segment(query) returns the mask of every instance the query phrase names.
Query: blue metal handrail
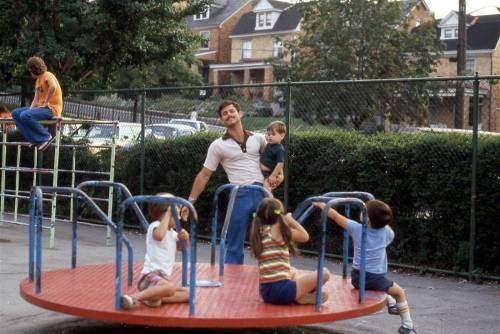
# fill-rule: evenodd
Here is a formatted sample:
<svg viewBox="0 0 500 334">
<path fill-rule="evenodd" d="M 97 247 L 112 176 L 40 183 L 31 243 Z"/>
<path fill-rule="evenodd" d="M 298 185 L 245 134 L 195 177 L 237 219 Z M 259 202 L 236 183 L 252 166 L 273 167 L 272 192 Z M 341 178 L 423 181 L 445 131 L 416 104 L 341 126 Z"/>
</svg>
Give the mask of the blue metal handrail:
<svg viewBox="0 0 500 334">
<path fill-rule="evenodd" d="M 351 197 L 360 199 L 366 202 L 367 201 L 375 199 L 375 197 L 371 193 L 365 192 L 354 191 L 350 192 L 329 192 L 322 195 L 322 197 L 336 198 L 340 198 Z M 292 216 L 301 224 L 308 218 L 314 209 L 314 207 L 307 200 L 298 205 Z M 345 229 L 343 232 L 343 248 L 342 246 L 343 253 L 342 257 L 343 271 L 343 279 L 347 278 L 347 272 L 349 252 L 349 234 Z M 344 213 L 346 217 L 351 219 L 351 209 L 349 204 L 346 204 L 344 208 L 345 209 Z"/>
<path fill-rule="evenodd" d="M 218 221 L 218 203 L 220 194 L 225 191 L 230 189 L 229 201 L 224 222 L 221 233 L 220 243 L 219 266 L 219 275 L 224 276 L 224 268 L 226 252 L 225 244 L 228 230 L 230 225 L 232 213 L 236 199 L 237 194 L 240 189 L 255 189 L 261 191 L 264 195 L 264 197 L 273 197 L 272 193 L 260 185 L 246 185 L 226 184 L 219 187 L 216 191 L 213 198 L 213 208 L 212 210 L 213 214 L 211 228 L 211 264 L 215 264 L 215 258 L 216 240 Z"/>
<path fill-rule="evenodd" d="M 217 189 L 213 197 L 212 210 L 213 213 L 211 227 L 211 257 L 210 255 L 211 264 L 213 265 L 215 264 L 216 242 L 217 244 L 216 238 L 217 234 L 218 218 L 218 207 L 219 197 L 221 193 L 229 189 L 233 189 L 236 185 L 234 184 L 224 184 Z"/>
<path fill-rule="evenodd" d="M 118 229 L 123 229 L 123 221 L 125 212 L 128 206 L 138 203 L 165 203 L 171 205 L 172 215 L 175 221 L 177 231 L 181 231 L 182 226 L 177 213 L 176 205 L 186 206 L 190 212 L 189 216 L 190 218 L 190 271 L 189 294 L 189 315 L 195 315 L 195 299 L 196 277 L 196 229 L 197 217 L 196 212 L 192 204 L 183 198 L 173 197 L 166 197 L 155 195 L 140 195 L 128 198 L 121 203 L 118 209 Z M 187 269 L 188 264 L 186 246 L 185 241 L 181 241 L 182 261 L 182 283 L 183 287 L 187 287 Z"/>
<path fill-rule="evenodd" d="M 360 304 L 363 304 L 365 299 L 365 273 L 366 251 L 366 233 L 368 224 L 368 220 L 365 203 L 361 199 L 355 198 L 335 198 L 324 196 L 318 196 L 314 197 L 310 197 L 300 203 L 297 209 L 302 208 L 302 212 L 312 212 L 311 207 L 313 202 L 322 202 L 327 204 L 322 211 L 321 218 L 321 238 L 320 251 L 318 263 L 316 306 L 316 311 L 320 311 L 321 301 L 321 297 L 323 281 L 323 276 L 324 260 L 326 249 L 327 228 L 328 216 L 327 217 L 328 209 L 334 206 L 347 205 L 351 206 L 353 205 L 359 207 L 362 212 L 362 234 L 361 243 L 360 266 L 360 281 L 358 293 L 358 300 Z M 344 195 L 347 193 L 335 193 L 339 195 Z M 300 211 L 297 210 L 293 213 L 300 212 Z M 333 196 L 332 192 L 327 194 L 329 194 Z"/>
<path fill-rule="evenodd" d="M 368 222 L 368 216 L 366 207 L 363 201 L 357 198 L 338 198 L 336 199 L 332 199 L 326 203 L 326 205 L 323 209 L 321 215 L 322 233 L 320 254 L 318 264 L 317 286 L 316 305 L 316 311 L 320 311 L 323 280 L 324 257 L 325 259 L 328 216 L 328 212 L 330 208 L 342 205 L 347 205 L 356 206 L 362 211 L 362 230 L 361 243 L 360 266 L 360 274 L 358 296 L 358 302 L 362 305 L 365 301 L 365 281 L 366 259 L 366 242 Z"/>
<path fill-rule="evenodd" d="M 122 255 L 121 257 L 122 241 L 128 249 L 128 285 L 131 286 L 133 279 L 133 249 L 130 242 L 126 236 L 122 235 L 122 230 L 109 219 L 106 215 L 92 200 L 89 196 L 79 189 L 67 187 L 55 187 L 41 186 L 32 188 L 30 197 L 29 218 L 29 262 L 28 264 L 29 280 L 33 282 L 33 276 L 35 276 L 35 290 L 37 294 L 41 292 L 41 270 L 42 248 L 42 233 L 43 211 L 43 193 L 59 193 L 75 195 L 76 199 L 81 199 L 92 211 L 116 233 L 116 281 L 115 306 L 118 310 L 120 304 L 121 280 Z M 76 267 L 76 230 L 74 227 L 72 238 L 72 268 Z M 35 274 L 33 274 L 33 263 L 36 262 Z M 36 225 L 36 252 L 35 249 L 35 223 Z M 74 225 L 77 225 L 75 220 Z"/>
<path fill-rule="evenodd" d="M 125 196 L 125 198 L 129 198 L 133 196 L 130 191 L 124 184 L 117 182 L 109 181 L 92 180 L 88 181 L 84 181 L 76 186 L 77 189 L 81 189 L 87 187 L 113 187 L 118 193 L 122 192 Z M 147 231 L 149 224 L 142 211 L 136 203 L 132 203 L 132 208 L 137 216 L 139 222 L 144 231 Z M 118 203 L 121 203 L 121 200 L 117 200 Z"/>
</svg>

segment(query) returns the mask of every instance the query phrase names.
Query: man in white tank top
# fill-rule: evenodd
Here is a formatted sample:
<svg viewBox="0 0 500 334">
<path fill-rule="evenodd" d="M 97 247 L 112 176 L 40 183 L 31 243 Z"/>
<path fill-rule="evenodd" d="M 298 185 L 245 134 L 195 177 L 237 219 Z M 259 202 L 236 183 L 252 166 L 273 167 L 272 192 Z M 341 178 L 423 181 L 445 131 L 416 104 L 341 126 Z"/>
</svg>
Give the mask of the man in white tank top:
<svg viewBox="0 0 500 334">
<path fill-rule="evenodd" d="M 188 200 L 194 203 L 205 188 L 212 175 L 216 170 L 220 163 L 228 177 L 230 183 L 241 185 L 262 184 L 264 179 L 259 164 L 260 155 L 267 143 L 264 135 L 245 131 L 241 122 L 242 112 L 239 105 L 232 101 L 223 101 L 219 107 L 219 114 L 221 122 L 226 126 L 227 130 L 225 134 L 211 143 L 203 167 L 196 177 Z M 233 264 L 242 264 L 244 259 L 243 247 L 247 229 L 251 222 L 253 213 L 263 197 L 262 192 L 254 189 L 243 189 L 238 192 L 232 214 L 227 237 L 228 244 L 226 258 L 226 263 Z"/>
</svg>

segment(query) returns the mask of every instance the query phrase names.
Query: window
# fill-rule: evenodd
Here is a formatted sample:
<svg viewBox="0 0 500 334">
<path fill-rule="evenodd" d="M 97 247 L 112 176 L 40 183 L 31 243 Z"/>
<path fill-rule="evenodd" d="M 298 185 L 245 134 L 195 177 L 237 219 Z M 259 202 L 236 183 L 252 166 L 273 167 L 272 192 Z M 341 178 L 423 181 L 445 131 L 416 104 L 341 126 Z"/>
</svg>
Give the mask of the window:
<svg viewBox="0 0 500 334">
<path fill-rule="evenodd" d="M 478 97 L 478 126 L 479 130 L 481 129 L 482 125 L 482 115 L 483 99 L 482 97 Z M 469 102 L 469 126 L 473 126 L 473 104 L 474 98 L 472 97 L 470 97 Z"/>
<path fill-rule="evenodd" d="M 466 58 L 465 70 L 474 73 L 475 71 L 475 58 Z"/>
<path fill-rule="evenodd" d="M 458 28 L 444 28 L 442 31 L 441 39 L 454 39 L 458 38 Z"/>
<path fill-rule="evenodd" d="M 278 58 L 282 58 L 283 56 L 283 44 L 281 40 L 275 40 L 273 44 L 273 57 Z"/>
<path fill-rule="evenodd" d="M 208 7 L 204 12 L 197 14 L 194 15 L 194 20 L 204 20 L 209 18 L 209 14 L 210 8 Z"/>
<path fill-rule="evenodd" d="M 270 27 L 271 25 L 272 27 L 272 14 L 270 13 L 266 13 L 266 26 Z"/>
<path fill-rule="evenodd" d="M 256 28 L 264 29 L 269 28 L 271 28 L 273 24 L 273 20 L 272 13 L 270 12 L 267 12 L 263 13 L 258 13 L 257 16 L 257 23 Z"/>
<path fill-rule="evenodd" d="M 252 45 L 251 40 L 244 40 L 242 43 L 242 59 L 247 59 L 251 58 Z"/>
<path fill-rule="evenodd" d="M 260 13 L 257 15 L 258 21 L 258 22 L 257 26 L 260 27 L 264 27 L 265 23 L 265 13 Z"/>
<path fill-rule="evenodd" d="M 206 31 L 202 31 L 201 33 L 200 31 L 200 36 L 202 40 L 201 43 L 201 48 L 203 49 L 207 49 L 209 48 L 210 32 Z"/>
</svg>

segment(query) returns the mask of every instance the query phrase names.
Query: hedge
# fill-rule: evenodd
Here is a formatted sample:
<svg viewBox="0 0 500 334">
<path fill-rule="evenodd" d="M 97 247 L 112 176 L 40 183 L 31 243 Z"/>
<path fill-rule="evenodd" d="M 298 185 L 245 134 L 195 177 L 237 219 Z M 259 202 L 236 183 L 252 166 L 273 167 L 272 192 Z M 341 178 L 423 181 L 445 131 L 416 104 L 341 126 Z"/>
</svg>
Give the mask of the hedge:
<svg viewBox="0 0 500 334">
<path fill-rule="evenodd" d="M 471 190 L 471 137 L 453 134 L 386 134 L 366 135 L 357 132 L 334 130 L 326 132 L 299 132 L 291 134 L 290 150 L 289 201 L 291 209 L 308 196 L 321 194 L 328 191 L 365 191 L 390 204 L 395 214 L 394 227 L 396 239 L 388 249 L 390 260 L 394 262 L 462 271 L 467 271 L 468 257 Z M 216 138 L 218 134 L 205 133 L 168 141 L 146 140 L 144 190 L 147 195 L 162 191 L 168 191 L 183 197 L 188 197 L 194 178 L 203 164 L 209 144 Z M 477 271 L 499 275 L 500 271 L 500 225 L 497 219 L 500 200 L 500 137 L 480 137 L 477 176 L 477 204 L 476 263 Z M 135 195 L 139 193 L 141 148 L 137 145 L 117 152 L 116 169 L 116 180 L 125 183 Z M 212 196 L 216 188 L 228 180 L 220 167 L 196 204 L 201 219 L 199 233 L 208 235 Z M 303 246 L 312 250 L 318 250 L 319 230 L 317 216 L 305 223 L 312 236 L 311 242 Z M 340 231 L 333 224 L 329 226 L 328 247 L 327 251 L 340 254 Z M 98 169 L 105 170 L 106 154 L 96 156 L 87 152 L 78 159 Z M 66 176 L 61 176 L 60 185 L 69 184 Z M 283 186 L 274 195 L 283 199 Z M 13 164 L 15 156 L 10 149 L 9 164 Z M 23 180 L 23 186 L 29 187 L 30 180 Z M 65 162 L 70 156 L 64 153 L 62 158 Z M 29 156 L 23 157 L 29 167 Z M 7 182 L 11 186 L 12 178 L 8 177 Z"/>
<path fill-rule="evenodd" d="M 470 215 L 471 153 L 471 139 L 465 136 L 450 134 L 426 134 L 368 135 L 346 131 L 330 131 L 319 134 L 314 132 L 291 133 L 290 157 L 289 198 L 291 209 L 308 196 L 320 194 L 329 191 L 366 191 L 389 203 L 393 209 L 395 216 L 394 227 L 397 237 L 389 249 L 390 260 L 395 262 L 463 271 L 467 271 Z M 213 134 L 201 134 L 193 137 L 186 137 L 173 141 L 146 141 L 145 193 L 168 191 L 187 198 L 195 176 L 203 164 L 208 146 L 218 136 Z M 480 141 L 478 162 L 476 263 L 479 271 L 499 274 L 500 230 L 496 212 L 500 202 L 500 137 Z M 135 194 L 139 189 L 139 173 L 140 147 L 136 147 L 117 155 L 117 178 L 128 185 Z M 200 233 L 209 235 L 209 222 L 212 196 L 216 188 L 228 180 L 219 167 L 196 205 L 201 217 Z M 328 252 L 340 253 L 339 230 L 335 227 L 330 227 Z M 314 241 L 320 238 L 317 220 L 305 223 L 312 235 L 312 242 L 305 246 L 316 251 L 319 247 Z M 274 194 L 283 199 L 283 187 Z"/>
</svg>

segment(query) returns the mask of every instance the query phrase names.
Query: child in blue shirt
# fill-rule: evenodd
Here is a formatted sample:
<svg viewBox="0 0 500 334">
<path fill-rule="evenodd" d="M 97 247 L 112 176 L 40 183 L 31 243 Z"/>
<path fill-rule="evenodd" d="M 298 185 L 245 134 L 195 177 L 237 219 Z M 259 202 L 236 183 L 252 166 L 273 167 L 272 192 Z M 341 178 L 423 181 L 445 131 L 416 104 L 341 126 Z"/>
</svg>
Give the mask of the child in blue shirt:
<svg viewBox="0 0 500 334">
<path fill-rule="evenodd" d="M 383 291 L 387 293 L 388 312 L 393 315 L 400 315 L 401 319 L 401 326 L 397 332 L 401 334 L 416 334 L 411 318 L 405 292 L 399 285 L 385 277 L 387 270 L 387 260 L 386 247 L 394 240 L 394 231 L 390 228 L 393 218 L 392 210 L 386 203 L 376 200 L 371 200 L 366 203 L 368 214 L 368 225 L 366 243 L 366 289 Z M 361 246 L 362 225 L 341 215 L 335 209 L 330 209 L 328 213 L 328 217 L 348 232 L 353 240 L 354 248 L 354 256 L 351 275 L 353 287 L 359 289 L 359 270 Z M 314 203 L 315 206 L 324 209 L 325 203 Z"/>
</svg>

